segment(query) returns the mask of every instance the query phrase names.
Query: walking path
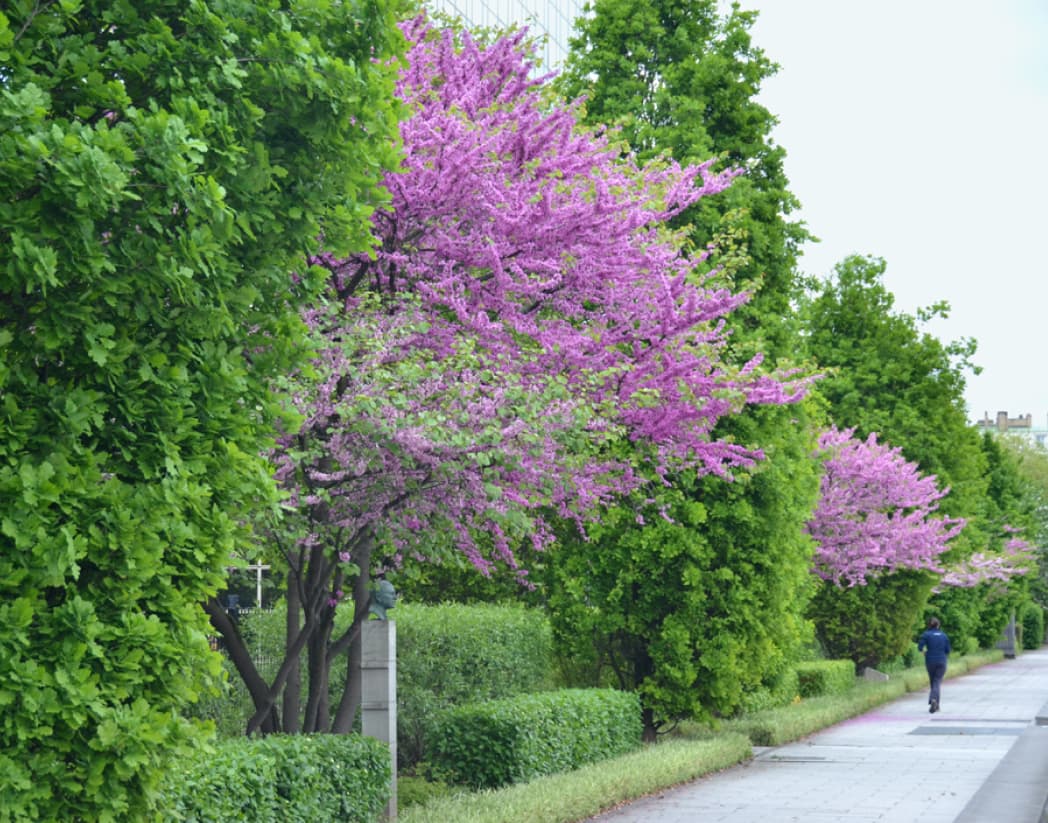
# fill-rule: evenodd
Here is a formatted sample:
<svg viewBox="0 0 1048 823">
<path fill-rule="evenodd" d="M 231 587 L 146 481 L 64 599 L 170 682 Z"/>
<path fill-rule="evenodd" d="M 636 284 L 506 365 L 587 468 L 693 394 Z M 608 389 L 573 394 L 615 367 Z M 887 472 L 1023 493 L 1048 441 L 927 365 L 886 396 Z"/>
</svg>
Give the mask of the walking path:
<svg viewBox="0 0 1048 823">
<path fill-rule="evenodd" d="M 1048 823 L 1045 806 L 1048 801 L 1048 648 L 1042 648 L 943 682 L 941 712 L 929 715 L 926 692 L 916 692 L 793 744 L 756 750 L 754 760 L 593 818 L 593 823 L 814 823 L 882 821 L 904 823 Z"/>
</svg>

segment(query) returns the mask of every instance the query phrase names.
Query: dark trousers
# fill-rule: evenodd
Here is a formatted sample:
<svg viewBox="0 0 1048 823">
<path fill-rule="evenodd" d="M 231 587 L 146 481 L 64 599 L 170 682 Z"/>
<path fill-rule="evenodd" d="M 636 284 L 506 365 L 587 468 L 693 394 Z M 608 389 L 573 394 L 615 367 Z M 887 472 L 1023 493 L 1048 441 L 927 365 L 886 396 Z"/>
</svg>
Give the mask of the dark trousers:
<svg viewBox="0 0 1048 823">
<path fill-rule="evenodd" d="M 933 702 L 938 703 L 940 699 L 940 692 L 941 684 L 946 672 L 947 666 L 946 661 L 940 662 L 928 662 L 926 665 L 930 683 L 929 703 Z"/>
</svg>

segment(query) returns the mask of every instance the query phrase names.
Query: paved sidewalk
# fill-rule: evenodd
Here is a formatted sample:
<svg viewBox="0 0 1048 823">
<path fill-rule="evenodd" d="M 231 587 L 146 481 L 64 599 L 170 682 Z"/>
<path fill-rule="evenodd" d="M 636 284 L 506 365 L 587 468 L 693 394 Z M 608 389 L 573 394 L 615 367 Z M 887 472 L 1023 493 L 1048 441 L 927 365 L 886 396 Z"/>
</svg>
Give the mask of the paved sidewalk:
<svg viewBox="0 0 1048 823">
<path fill-rule="evenodd" d="M 1048 724 L 1048 687 L 1048 647 L 943 682 L 941 712 L 928 714 L 926 692 L 916 692 L 793 744 L 756 750 L 754 760 L 591 819 L 603 823 L 815 823 L 880 821 L 903 823 L 1048 823 L 1044 810 L 1048 795 Z"/>
</svg>

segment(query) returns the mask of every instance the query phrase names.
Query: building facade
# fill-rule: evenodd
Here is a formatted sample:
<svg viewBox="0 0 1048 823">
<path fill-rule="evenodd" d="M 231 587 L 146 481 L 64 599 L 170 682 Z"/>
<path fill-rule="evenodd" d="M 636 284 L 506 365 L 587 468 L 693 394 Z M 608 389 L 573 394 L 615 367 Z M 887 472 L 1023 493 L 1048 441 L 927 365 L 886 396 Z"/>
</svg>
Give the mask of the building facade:
<svg viewBox="0 0 1048 823">
<path fill-rule="evenodd" d="M 428 0 L 427 5 L 430 9 L 459 17 L 475 26 L 496 28 L 527 27 L 530 34 L 544 38 L 545 43 L 540 45 L 538 55 L 546 69 L 559 69 L 568 51 L 569 39 L 573 35 L 575 20 L 583 15 L 582 0 Z"/>
<path fill-rule="evenodd" d="M 993 433 L 1019 436 L 1036 443 L 1043 447 L 1048 447 L 1048 420 L 1045 426 L 1035 426 L 1031 414 L 1021 415 L 1017 417 L 1010 417 L 1007 411 L 998 411 L 995 418 L 990 418 L 988 412 L 984 412 L 984 417 L 975 424 L 981 431 L 989 431 Z"/>
</svg>

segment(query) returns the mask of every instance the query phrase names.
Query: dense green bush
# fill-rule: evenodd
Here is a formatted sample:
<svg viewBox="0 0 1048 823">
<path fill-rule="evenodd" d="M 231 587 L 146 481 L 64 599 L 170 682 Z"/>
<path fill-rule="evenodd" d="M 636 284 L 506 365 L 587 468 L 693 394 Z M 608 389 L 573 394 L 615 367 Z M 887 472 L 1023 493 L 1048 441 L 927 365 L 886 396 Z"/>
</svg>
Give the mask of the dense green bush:
<svg viewBox="0 0 1048 823">
<path fill-rule="evenodd" d="M 804 698 L 845 693 L 854 687 L 856 678 L 855 665 L 849 660 L 823 660 L 800 663 L 796 667 L 800 695 Z"/>
<path fill-rule="evenodd" d="M 410 768 L 425 758 L 425 739 L 437 713 L 445 708 L 553 688 L 549 623 L 541 611 L 517 606 L 447 604 L 438 606 L 399 603 L 389 615 L 397 626 L 398 710 L 398 758 L 402 768 Z M 279 664 L 284 643 L 286 612 L 283 602 L 270 612 L 254 612 L 241 616 L 240 627 L 260 671 L 271 677 Z M 194 716 L 212 719 L 222 735 L 241 735 L 254 708 L 241 680 L 232 673 L 220 696 L 207 699 L 194 709 Z M 346 660 L 344 656 L 332 666 L 332 689 L 340 689 L 345 677 Z M 351 616 L 348 610 L 336 618 L 342 630 Z M 302 678 L 309 677 L 303 667 Z"/>
<path fill-rule="evenodd" d="M 997 595 L 992 591 L 987 593 L 987 597 L 975 635 L 977 639 L 979 648 L 984 649 L 994 648 L 1000 642 L 1009 623 L 1019 606 L 1021 601 L 1018 595 L 1009 591 L 1006 595 Z M 985 583 L 983 589 L 989 588 Z"/>
<path fill-rule="evenodd" d="M 768 448 L 767 457 L 748 470 L 734 472 L 733 482 L 686 472 L 674 476 L 672 488 L 657 483 L 636 498 L 602 513 L 599 524 L 590 524 L 583 538 L 570 523 L 561 530 L 559 546 L 549 559 L 549 600 L 556 652 L 566 673 L 587 678 L 572 685 L 600 686 L 612 672 L 617 686 L 641 694 L 647 740 L 682 718 L 721 716 L 733 713 L 763 681 L 776 678 L 789 668 L 810 638 L 810 626 L 802 614 L 813 581 L 810 572 L 812 544 L 802 529 L 818 495 L 818 470 L 808 456 L 812 445 L 805 424 L 807 408 L 793 407 L 751 410 L 744 419 L 733 419 L 730 429 L 734 442 L 759 443 Z M 758 439 L 775 433 L 772 441 Z"/>
<path fill-rule="evenodd" d="M 748 714 L 780 707 L 786 706 L 796 701 L 800 696 L 799 680 L 796 668 L 790 668 L 768 679 L 758 687 L 744 694 L 737 714 Z"/>
<path fill-rule="evenodd" d="M 1033 650 L 1040 648 L 1044 641 L 1045 626 L 1044 609 L 1038 604 L 1032 601 L 1026 601 L 1020 611 L 1020 623 L 1022 627 L 1022 649 Z"/>
<path fill-rule="evenodd" d="M 933 579 L 927 572 L 899 571 L 867 581 L 866 585 L 839 587 L 830 583 L 822 584 L 809 605 L 809 615 L 815 624 L 816 632 L 828 656 L 833 659 L 850 659 L 858 668 L 875 667 L 881 662 L 900 656 L 913 641 L 913 629 L 917 625 L 932 587 Z"/>
<path fill-rule="evenodd" d="M 226 823 L 230 821 L 250 821 L 254 823 L 371 823 L 383 809 L 390 796 L 391 766 L 388 746 L 376 740 L 355 735 L 274 735 L 263 738 L 244 738 L 222 741 L 213 751 L 203 752 L 195 759 L 176 766 L 166 775 L 162 795 L 163 820 L 181 823 Z"/>
<path fill-rule="evenodd" d="M 179 715 L 213 680 L 219 662 L 208 649 L 202 604 L 220 587 L 231 553 L 249 548 L 243 523 L 252 507 L 276 507 L 275 489 L 262 454 L 287 411 L 272 386 L 309 353 L 298 308 L 319 289 L 319 272 L 305 266 L 323 234 L 326 248 L 342 255 L 371 246 L 371 213 L 384 199 L 378 181 L 398 161 L 391 57 L 404 47 L 390 3 L 228 0 L 77 0 L 0 2 L 0 633 L 0 820 L 130 821 L 147 819 L 166 760 L 191 750 L 204 733 Z"/>
<path fill-rule="evenodd" d="M 402 766 L 409 767 L 426 758 L 426 740 L 430 737 L 435 717 L 443 709 L 552 688 L 551 635 L 548 623 L 542 611 L 516 606 L 446 604 L 437 606 L 402 604 L 391 615 L 397 623 L 398 671 L 398 755 Z"/>
<path fill-rule="evenodd" d="M 438 720 L 430 746 L 434 764 L 456 782 L 476 788 L 491 788 L 568 770 L 627 752 L 640 746 L 642 729 L 640 704 L 637 694 L 605 689 L 567 689 L 475 704 L 445 711 Z"/>
</svg>

